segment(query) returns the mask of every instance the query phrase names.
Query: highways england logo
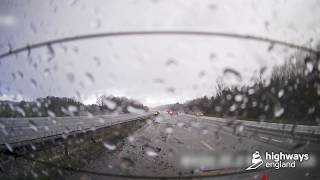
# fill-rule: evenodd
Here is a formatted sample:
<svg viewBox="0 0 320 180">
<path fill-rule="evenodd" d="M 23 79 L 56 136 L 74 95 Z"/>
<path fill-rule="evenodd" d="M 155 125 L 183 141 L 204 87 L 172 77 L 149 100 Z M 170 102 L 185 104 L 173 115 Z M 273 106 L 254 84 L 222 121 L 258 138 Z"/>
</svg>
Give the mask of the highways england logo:
<svg viewBox="0 0 320 180">
<path fill-rule="evenodd" d="M 302 163 L 303 161 L 307 161 L 309 158 L 309 154 L 304 154 L 292 153 L 290 154 L 281 152 L 277 153 L 273 152 L 265 152 L 265 153 L 264 161 L 258 150 L 252 154 L 252 156 L 251 165 L 245 170 L 254 170 L 264 165 L 265 168 L 273 168 L 277 169 L 284 168 L 295 168 L 297 163 L 297 162 Z"/>
</svg>

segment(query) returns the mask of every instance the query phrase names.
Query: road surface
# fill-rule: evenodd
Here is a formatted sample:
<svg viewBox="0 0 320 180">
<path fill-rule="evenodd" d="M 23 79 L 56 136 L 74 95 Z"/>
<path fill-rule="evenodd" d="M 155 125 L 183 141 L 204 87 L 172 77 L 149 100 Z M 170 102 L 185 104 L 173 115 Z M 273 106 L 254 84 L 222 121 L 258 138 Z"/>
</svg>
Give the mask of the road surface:
<svg viewBox="0 0 320 180">
<path fill-rule="evenodd" d="M 255 151 L 259 151 L 263 155 L 265 151 L 272 152 L 280 152 L 290 153 L 307 152 L 312 154 L 312 159 L 309 163 L 313 163 L 313 167 L 318 165 L 314 165 L 314 158 L 320 149 L 319 144 L 313 143 L 307 143 L 277 136 L 256 134 L 250 137 L 241 135 L 244 130 L 241 126 L 235 128 L 217 125 L 214 121 L 206 120 L 196 117 L 184 115 L 180 115 L 172 116 L 162 113 L 143 127 L 117 145 L 114 150 L 107 149 L 95 160 L 87 166 L 83 170 L 116 174 L 154 176 L 186 176 L 211 175 L 245 170 L 251 162 L 251 156 Z M 298 167 L 294 168 L 284 168 L 277 170 L 271 168 L 261 171 L 249 171 L 243 174 L 213 178 L 213 177 L 206 179 L 262 179 L 264 178 L 277 180 L 294 179 L 320 179 L 319 173 L 313 168 L 305 168 Z M 72 175 L 71 179 L 108 179 L 108 177 L 81 173 Z M 109 177 L 109 179 L 123 179 L 121 178 Z M 211 162 L 219 162 L 214 165 Z"/>
</svg>

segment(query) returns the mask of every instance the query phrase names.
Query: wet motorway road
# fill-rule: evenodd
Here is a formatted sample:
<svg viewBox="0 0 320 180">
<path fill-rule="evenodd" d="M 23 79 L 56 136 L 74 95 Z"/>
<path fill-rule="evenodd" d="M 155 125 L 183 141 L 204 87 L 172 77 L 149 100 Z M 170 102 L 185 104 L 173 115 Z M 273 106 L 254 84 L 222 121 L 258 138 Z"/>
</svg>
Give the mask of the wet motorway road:
<svg viewBox="0 0 320 180">
<path fill-rule="evenodd" d="M 311 153 L 313 158 L 320 150 L 319 144 L 311 143 L 302 143 L 291 139 L 287 139 L 277 136 L 256 134 L 255 136 L 246 136 L 241 133 L 236 133 L 233 127 L 221 126 L 213 121 L 208 120 L 204 120 L 199 117 L 184 115 L 172 116 L 162 113 L 154 119 L 150 120 L 145 126 L 134 133 L 118 144 L 115 150 L 107 150 L 83 169 L 90 171 L 117 174 L 144 176 L 155 176 L 159 177 L 174 176 L 188 177 L 202 175 L 211 175 L 238 172 L 244 172 L 246 168 L 251 164 L 251 158 L 253 153 L 258 150 L 263 155 L 265 151 L 272 152 L 299 153 L 306 152 Z M 309 163 L 313 164 L 314 168 L 284 168 L 277 170 L 270 168 L 259 171 L 247 171 L 244 173 L 236 175 L 205 178 L 206 179 L 272 179 L 276 180 L 287 179 L 316 179 L 320 178 L 319 174 L 316 170 L 319 165 L 314 165 L 317 162 L 313 159 Z M 70 179 L 124 179 L 122 178 L 110 177 L 87 174 L 74 174 Z M 236 129 L 243 131 L 241 126 Z"/>
</svg>

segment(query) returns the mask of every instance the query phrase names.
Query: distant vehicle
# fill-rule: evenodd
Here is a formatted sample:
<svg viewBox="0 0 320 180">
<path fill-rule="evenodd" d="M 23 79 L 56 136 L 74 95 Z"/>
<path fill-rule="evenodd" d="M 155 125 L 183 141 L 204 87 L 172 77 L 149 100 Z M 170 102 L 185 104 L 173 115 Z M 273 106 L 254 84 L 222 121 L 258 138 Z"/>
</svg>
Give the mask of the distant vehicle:
<svg viewBox="0 0 320 180">
<path fill-rule="evenodd" d="M 166 112 L 168 112 L 168 114 L 172 116 L 173 115 L 177 115 L 179 114 L 175 111 L 170 110 Z"/>
<path fill-rule="evenodd" d="M 198 116 L 202 116 L 205 115 L 201 112 L 196 112 L 195 115 Z"/>
</svg>

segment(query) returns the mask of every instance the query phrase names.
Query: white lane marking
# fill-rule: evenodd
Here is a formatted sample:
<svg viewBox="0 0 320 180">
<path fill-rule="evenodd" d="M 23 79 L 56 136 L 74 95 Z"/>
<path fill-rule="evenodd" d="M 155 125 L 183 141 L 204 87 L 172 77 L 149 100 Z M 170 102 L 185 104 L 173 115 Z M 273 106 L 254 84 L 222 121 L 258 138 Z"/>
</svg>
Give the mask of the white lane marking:
<svg viewBox="0 0 320 180">
<path fill-rule="evenodd" d="M 266 140 L 268 140 L 269 138 L 262 136 L 259 137 Z"/>
<path fill-rule="evenodd" d="M 278 142 L 281 143 L 282 141 L 276 139 L 272 139 L 272 141 Z"/>
<path fill-rule="evenodd" d="M 275 142 L 282 143 L 283 141 L 275 139 L 270 139 Z M 269 138 L 262 136 L 259 137 L 262 139 L 269 140 Z"/>
<path fill-rule="evenodd" d="M 203 141 L 201 141 L 201 145 L 202 144 L 206 147 L 212 151 L 214 151 L 214 148 L 210 146 L 210 145 Z"/>
</svg>

